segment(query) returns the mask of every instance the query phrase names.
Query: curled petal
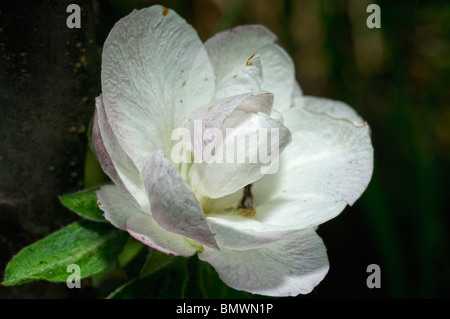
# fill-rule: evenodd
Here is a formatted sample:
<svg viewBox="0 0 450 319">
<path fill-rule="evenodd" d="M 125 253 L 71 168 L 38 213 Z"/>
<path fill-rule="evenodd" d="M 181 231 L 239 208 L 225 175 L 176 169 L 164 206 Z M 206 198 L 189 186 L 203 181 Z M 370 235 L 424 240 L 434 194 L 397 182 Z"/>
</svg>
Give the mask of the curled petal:
<svg viewBox="0 0 450 319">
<path fill-rule="evenodd" d="M 183 126 L 188 129 L 191 137 L 187 146 L 193 153 L 195 158 L 202 159 L 204 148 L 212 141 L 203 137 L 207 129 L 220 129 L 224 123 L 231 115 L 235 111 L 241 111 L 249 114 L 261 112 L 270 115 L 272 109 L 273 99 L 273 95 L 267 92 L 258 92 L 256 93 L 246 93 L 229 97 L 216 102 L 201 108 L 192 114 L 189 119 L 184 122 Z M 197 143 L 196 139 L 201 140 L 201 143 Z"/>
<path fill-rule="evenodd" d="M 273 93 L 275 97 L 274 104 L 274 108 L 281 111 L 291 106 L 291 99 L 295 83 L 295 68 L 292 60 L 286 52 L 281 47 L 274 43 L 277 39 L 273 33 L 263 26 L 253 25 L 236 27 L 219 33 L 206 41 L 205 45 L 214 68 L 217 86 L 221 83 L 223 79 L 227 77 L 234 68 L 253 56 L 259 56 L 261 63 L 263 76 L 262 79 L 262 89 Z"/>
<path fill-rule="evenodd" d="M 97 192 L 97 196 L 99 208 L 104 212 L 103 216 L 115 227 L 122 230 L 126 230 L 126 223 L 128 219 L 134 215 L 142 213 L 131 201 L 127 199 L 118 187 L 114 185 L 105 185 L 100 188 Z"/>
<path fill-rule="evenodd" d="M 223 139 L 214 141 L 214 155 L 204 156 L 205 162 L 192 164 L 189 175 L 191 187 L 195 191 L 212 198 L 218 198 L 231 194 L 244 187 L 258 180 L 266 174 L 274 172 L 278 167 L 278 156 L 291 141 L 290 131 L 278 120 L 273 119 L 263 113 L 251 114 L 240 111 L 235 111 L 225 120 L 221 128 Z"/>
<path fill-rule="evenodd" d="M 217 84 L 216 91 L 213 100 L 218 101 L 225 98 L 246 93 L 258 92 L 262 90 L 261 88 L 263 72 L 259 56 L 251 56 L 248 60 L 234 68 Z"/>
<path fill-rule="evenodd" d="M 152 217 L 152 216 L 144 214 L 136 214 L 127 220 L 126 228 L 132 237 L 150 247 L 158 250 L 167 254 L 172 254 L 176 256 L 190 257 L 199 251 L 203 251 L 203 247 L 198 243 L 186 237 L 169 232 L 159 226 Z"/>
<path fill-rule="evenodd" d="M 163 228 L 170 232 L 190 238 L 205 245 L 218 249 L 218 247 L 213 234 L 209 228 L 203 211 L 194 195 L 179 173 L 170 161 L 164 157 L 163 151 L 157 150 L 152 155 L 147 162 L 142 172 L 142 180 L 147 191 L 153 218 Z"/>
<path fill-rule="evenodd" d="M 191 239 L 175 234 L 169 232 L 159 226 L 154 220 L 150 214 L 143 213 L 134 206 L 130 201 L 125 198 L 120 190 L 115 185 L 104 185 L 97 193 L 99 207 L 104 211 L 104 217 L 113 225 L 117 228 L 128 231 L 135 239 L 153 248 L 168 254 L 188 257 L 193 255 L 197 252 L 203 250 L 202 246 Z"/>
<path fill-rule="evenodd" d="M 94 121 L 92 135 L 93 142 L 99 162 L 106 173 L 128 199 L 134 203 L 137 207 L 149 212 L 149 205 L 146 193 L 140 178 L 139 172 L 133 162 L 125 152 L 118 142 L 109 124 L 104 108 L 102 96 L 99 96 L 96 100 L 96 111 L 94 117 Z"/>
</svg>

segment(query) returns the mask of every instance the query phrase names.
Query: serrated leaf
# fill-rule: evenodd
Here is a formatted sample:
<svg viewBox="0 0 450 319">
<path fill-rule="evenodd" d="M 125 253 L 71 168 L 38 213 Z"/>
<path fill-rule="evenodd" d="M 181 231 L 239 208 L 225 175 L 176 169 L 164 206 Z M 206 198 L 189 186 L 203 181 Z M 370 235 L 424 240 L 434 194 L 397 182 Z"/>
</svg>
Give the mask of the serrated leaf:
<svg viewBox="0 0 450 319">
<path fill-rule="evenodd" d="M 102 222 L 107 223 L 106 219 L 103 216 L 103 212 L 99 208 L 97 202 L 97 198 L 96 191 L 100 189 L 99 185 L 95 187 L 78 192 L 73 194 L 63 195 L 59 197 L 60 202 L 66 207 L 80 216 L 88 220 L 98 222 Z"/>
<path fill-rule="evenodd" d="M 115 261 L 122 250 L 128 237 L 127 233 L 114 228 L 109 225 L 87 221 L 81 221 L 72 224 L 24 248 L 16 255 L 11 260 L 8 264 L 5 271 L 5 278 L 2 284 L 6 286 L 10 286 L 19 285 L 38 280 L 44 280 L 56 282 L 65 282 L 71 273 L 67 271 L 68 265 L 75 264 L 79 266 L 81 271 L 81 278 L 85 278 L 101 271 L 107 267 L 111 262 Z"/>
<path fill-rule="evenodd" d="M 118 289 L 107 298 L 109 299 L 175 299 L 184 298 L 184 292 L 188 279 L 188 275 L 186 267 L 186 259 L 181 257 L 174 257 L 174 259 L 169 266 L 163 268 L 149 276 L 134 279 Z"/>
</svg>

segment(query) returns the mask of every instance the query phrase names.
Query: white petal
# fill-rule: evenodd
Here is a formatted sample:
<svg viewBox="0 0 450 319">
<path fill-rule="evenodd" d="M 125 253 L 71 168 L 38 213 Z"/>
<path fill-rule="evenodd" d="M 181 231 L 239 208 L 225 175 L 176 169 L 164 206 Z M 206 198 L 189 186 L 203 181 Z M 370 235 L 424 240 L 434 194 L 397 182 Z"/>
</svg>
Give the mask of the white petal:
<svg viewBox="0 0 450 319">
<path fill-rule="evenodd" d="M 238 208 L 243 192 L 236 192 L 241 195 L 238 197 L 234 194 L 217 200 L 213 199 L 209 200 L 204 206 L 208 216 L 207 220 L 211 228 L 220 247 L 241 250 L 246 250 L 264 246 L 270 243 L 281 239 L 285 236 L 298 231 L 317 226 L 336 216 L 343 211 L 347 204 L 347 201 L 325 202 L 313 202 L 279 197 L 275 199 L 268 199 L 261 197 L 262 193 L 259 189 L 253 192 L 255 203 L 255 214 L 250 219 Z M 271 185 L 264 184 L 270 192 Z M 252 186 L 254 187 L 261 181 L 259 181 Z M 261 200 L 264 204 L 260 204 Z"/>
<path fill-rule="evenodd" d="M 335 217 L 349 204 L 353 204 L 366 188 L 373 169 L 373 150 L 370 140 L 368 127 L 357 127 L 348 120 L 336 120 L 326 115 L 309 112 L 298 106 L 283 113 L 289 128 L 293 130 L 293 140 L 280 157 L 280 168 L 277 174 L 267 175 L 254 183 L 252 189 L 256 213 L 253 218 L 249 219 L 239 215 L 238 205 L 243 195 L 242 191 L 217 199 L 210 199 L 204 208 L 208 216 L 214 217 L 214 222 L 227 227 L 238 233 L 234 236 L 244 236 L 239 233 L 251 234 L 253 239 L 247 239 L 249 246 L 275 234 L 314 227 Z M 214 229 L 218 241 L 224 246 L 239 249 L 233 242 L 225 241 L 219 230 Z"/>
<path fill-rule="evenodd" d="M 150 208 L 145 189 L 141 181 L 139 172 L 133 162 L 124 151 L 118 142 L 109 124 L 104 108 L 102 96 L 96 98 L 96 109 L 94 121 L 92 137 L 98 159 L 104 171 L 119 188 L 123 194 L 137 206 L 148 212 Z"/>
<path fill-rule="evenodd" d="M 343 200 L 339 201 L 325 201 L 321 202 L 309 201 L 298 198 L 289 198 L 280 196 L 276 199 L 272 198 L 268 199 L 261 196 L 262 194 L 257 187 L 260 185 L 254 184 L 254 195 L 256 198 L 255 205 L 257 212 L 257 216 L 256 220 L 262 224 L 268 229 L 283 229 L 286 231 L 299 230 L 317 226 L 335 217 L 345 209 L 347 202 Z"/>
<path fill-rule="evenodd" d="M 273 102 L 273 94 L 266 92 L 257 92 L 253 93 L 246 93 L 225 98 L 221 100 L 201 108 L 192 114 L 187 122 L 186 126 L 190 128 L 193 133 L 193 121 L 200 120 L 204 122 L 203 124 L 205 128 L 220 128 L 229 115 L 236 110 L 242 111 L 246 113 L 256 113 L 261 112 L 270 115 Z"/>
<path fill-rule="evenodd" d="M 326 249 L 320 237 L 311 229 L 307 229 L 261 248 L 243 251 L 224 249 L 217 251 L 206 248 L 204 252 L 198 255 L 200 259 L 209 263 L 214 267 L 223 281 L 232 288 L 239 290 L 244 290 L 252 293 L 271 296 L 294 296 L 309 293 L 327 274 L 329 267 Z"/>
<path fill-rule="evenodd" d="M 298 82 L 296 81 L 295 80 L 294 89 L 292 93 L 291 107 L 299 106 L 304 102 L 300 101 L 304 98 L 303 92 Z"/>
<path fill-rule="evenodd" d="M 153 218 L 163 228 L 171 232 L 191 238 L 200 243 L 214 248 L 218 248 L 214 236 L 209 228 L 203 211 L 194 195 L 179 173 L 170 161 L 164 157 L 163 151 L 157 150 L 152 155 L 147 162 L 142 172 L 142 179 L 147 191 Z"/>
<path fill-rule="evenodd" d="M 215 71 L 217 85 L 238 65 L 240 65 L 253 55 L 259 56 L 261 61 L 263 77 L 262 89 L 273 93 L 275 97 L 274 108 L 282 110 L 291 106 L 291 98 L 295 82 L 295 72 L 294 65 L 291 58 L 281 47 L 274 43 L 277 39 L 275 35 L 265 27 L 256 25 L 250 25 L 248 26 L 242 26 L 223 31 L 206 41 L 205 46 L 207 49 Z"/>
<path fill-rule="evenodd" d="M 249 250 L 265 246 L 273 242 L 277 241 L 286 236 L 289 232 L 284 229 L 280 230 L 273 229 L 265 229 L 262 231 L 265 225 L 254 221 L 251 219 L 240 216 L 238 216 L 238 211 L 237 209 L 235 215 L 226 214 L 226 217 L 208 217 L 207 220 L 212 231 L 214 232 L 216 240 L 221 249 L 226 248 L 236 250 Z"/>
<path fill-rule="evenodd" d="M 368 126 L 358 127 L 348 120 L 338 120 L 324 114 L 311 112 L 299 107 L 294 107 L 284 112 L 285 124 L 292 132 L 292 143 L 283 153 L 280 158 L 280 169 L 277 175 L 267 175 L 254 185 L 254 195 L 259 205 L 269 204 L 278 200 L 294 199 L 300 201 L 315 203 L 332 203 L 345 201 L 352 205 L 362 194 L 370 181 L 373 169 L 373 149 L 370 138 L 370 132 Z M 271 185 L 270 189 L 265 185 Z M 341 104 L 336 104 L 337 108 Z M 331 218 L 336 214 L 331 214 Z"/>
<path fill-rule="evenodd" d="M 169 155 L 172 144 L 170 139 L 173 129 L 178 127 L 193 111 L 209 102 L 214 93 L 214 75 L 207 53 L 195 30 L 173 11 L 159 6 L 152 6 L 132 13 L 118 22 L 111 31 L 104 45 L 102 61 L 102 88 L 106 112 L 112 128 L 119 142 L 140 171 L 148 158 L 155 149 L 162 149 Z"/>
<path fill-rule="evenodd" d="M 128 219 L 134 215 L 142 213 L 115 185 L 105 185 L 100 188 L 97 192 L 97 196 L 99 208 L 104 212 L 103 216 L 113 225 L 117 228 L 122 230 L 126 230 L 126 223 Z"/>
<path fill-rule="evenodd" d="M 214 72 L 216 76 L 216 82 L 218 83 L 236 66 L 244 62 L 255 53 L 256 55 L 256 50 L 266 45 L 274 42 L 277 38 L 272 32 L 263 26 L 255 25 L 251 25 L 247 26 L 239 26 L 216 34 L 205 42 L 205 46 L 207 50 L 214 68 Z"/>
<path fill-rule="evenodd" d="M 199 109 L 191 115 L 189 119 L 184 122 L 183 126 L 189 129 L 191 138 L 191 144 L 186 146 L 191 149 L 195 157 L 199 159 L 203 158 L 203 149 L 212 141 L 203 137 L 206 129 L 220 129 L 223 125 L 224 121 L 236 110 L 242 111 L 246 113 L 256 113 L 261 112 L 269 115 L 271 112 L 273 101 L 273 95 L 267 92 L 258 92 L 256 93 L 247 93 L 228 97 Z M 196 139 L 200 139 L 202 143 L 196 143 Z"/>
<path fill-rule="evenodd" d="M 93 144 L 97 158 L 103 170 L 111 179 L 126 195 L 127 193 L 127 198 L 132 198 L 131 194 L 129 194 L 128 189 L 124 186 L 123 182 L 118 174 L 117 170 L 106 148 L 99 128 L 98 121 L 98 111 L 95 111 L 94 116 L 92 131 L 92 138 Z"/>
<path fill-rule="evenodd" d="M 275 109 L 281 112 L 290 107 L 292 103 L 292 94 L 296 83 L 295 78 L 295 69 L 293 61 L 287 53 L 279 46 L 275 44 L 270 44 L 260 48 L 260 57 L 263 69 L 263 78 L 262 89 L 272 92 L 274 95 L 274 109 Z"/>
<path fill-rule="evenodd" d="M 363 127 L 367 125 L 365 121 L 359 116 L 355 110 L 348 105 L 340 101 L 323 98 L 308 96 L 304 96 L 302 100 L 295 106 L 300 106 L 308 110 L 318 113 L 324 113 L 336 119 L 340 119 L 347 120 L 351 122 L 356 126 Z"/>
<path fill-rule="evenodd" d="M 262 68 L 259 56 L 254 56 L 254 55 L 248 59 L 248 60 L 237 66 L 226 75 L 217 86 L 213 100 L 217 101 L 240 94 L 251 92 L 257 92 L 261 91 L 262 77 Z"/>
<path fill-rule="evenodd" d="M 273 119 L 261 112 L 256 114 L 239 111 L 235 111 L 225 119 L 221 128 L 224 143 L 216 140 L 215 145 L 216 153 L 214 154 L 215 160 L 212 162 L 194 163 L 189 173 L 191 187 L 195 191 L 212 198 L 217 198 L 231 194 L 259 179 L 277 164 L 278 156 L 290 142 L 290 133 L 280 121 Z M 272 154 L 266 164 L 261 159 L 263 153 Z M 274 132 L 278 133 L 277 139 Z M 248 136 L 248 142 L 245 141 Z M 263 151 L 263 149 L 271 151 Z"/>
<path fill-rule="evenodd" d="M 264 246 L 280 239 L 294 232 L 308 228 L 314 227 L 338 215 L 347 205 L 347 201 L 321 202 L 314 202 L 292 197 L 280 195 L 275 197 L 271 192 L 278 187 L 269 183 L 264 178 L 253 184 L 252 191 L 254 198 L 254 215 L 249 217 L 239 208 L 244 192 L 240 190 L 230 195 L 215 199 L 204 199 L 202 205 L 207 215 L 207 220 L 220 247 L 241 250 L 246 250 Z"/>
<path fill-rule="evenodd" d="M 167 231 L 159 226 L 152 217 L 152 216 L 144 214 L 137 214 L 128 219 L 127 224 L 127 230 L 130 234 L 133 237 L 137 240 L 150 247 L 158 250 L 167 254 L 171 254 L 178 256 L 188 257 L 194 255 L 196 252 L 204 250 L 202 246 L 196 242 L 190 239 Z"/>
<path fill-rule="evenodd" d="M 168 232 L 159 226 L 153 219 L 151 215 L 143 213 L 134 206 L 121 192 L 115 185 L 104 185 L 97 193 L 99 207 L 104 211 L 104 217 L 113 225 L 117 228 L 128 231 L 134 238 L 151 247 L 166 253 L 188 257 L 203 249 L 201 245 L 188 238 Z"/>
</svg>

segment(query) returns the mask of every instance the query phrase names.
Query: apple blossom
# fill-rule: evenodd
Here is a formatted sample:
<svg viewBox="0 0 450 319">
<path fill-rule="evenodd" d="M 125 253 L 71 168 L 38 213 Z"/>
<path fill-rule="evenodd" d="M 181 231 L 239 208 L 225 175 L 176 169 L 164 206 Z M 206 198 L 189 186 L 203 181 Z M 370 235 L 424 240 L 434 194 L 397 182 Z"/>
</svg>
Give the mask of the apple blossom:
<svg viewBox="0 0 450 319">
<path fill-rule="evenodd" d="M 317 226 L 336 216 L 359 198 L 369 183 L 373 167 L 373 153 L 368 126 L 353 109 L 344 103 L 327 99 L 304 96 L 295 78 L 293 61 L 277 43 L 275 35 L 264 27 L 255 25 L 237 27 L 220 33 L 202 43 L 194 29 L 173 11 L 160 6 L 152 6 L 132 13 L 118 22 L 111 31 L 104 45 L 102 60 L 102 94 L 97 98 L 93 132 L 93 140 L 99 161 L 114 184 L 104 186 L 97 192 L 98 204 L 107 220 L 117 228 L 125 230 L 142 243 L 169 254 L 188 257 L 197 254 L 200 259 L 211 264 L 224 282 L 232 288 L 269 296 L 290 296 L 308 293 L 324 278 L 329 268 L 325 245 L 316 232 Z M 193 133 L 195 121 L 201 121 L 204 129 L 213 129 L 224 134 L 222 143 L 241 135 L 250 135 L 261 129 L 277 129 L 277 138 L 247 145 L 251 153 L 265 146 L 280 164 L 267 175 L 261 169 L 267 162 L 216 162 L 207 160 L 183 162 L 172 160 L 173 150 L 187 151 L 178 139 L 173 139 L 173 131 L 181 127 Z M 193 137 L 188 157 L 194 157 L 212 142 L 220 141 L 211 137 L 199 140 Z M 225 134 L 227 129 L 233 129 L 231 134 Z"/>
</svg>

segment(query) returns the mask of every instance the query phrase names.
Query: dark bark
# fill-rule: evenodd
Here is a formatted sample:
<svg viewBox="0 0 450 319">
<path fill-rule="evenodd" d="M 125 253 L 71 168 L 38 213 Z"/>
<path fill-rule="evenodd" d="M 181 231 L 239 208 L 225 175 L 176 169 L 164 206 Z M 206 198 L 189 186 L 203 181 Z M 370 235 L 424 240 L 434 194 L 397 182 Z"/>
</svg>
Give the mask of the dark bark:
<svg viewBox="0 0 450 319">
<path fill-rule="evenodd" d="M 100 81 L 99 77 L 100 61 L 93 30 L 94 21 L 92 1 L 67 1 L 4 1 L 0 6 L 0 206 L 0 265 L 1 277 L 8 261 L 23 247 L 72 222 L 76 217 L 59 204 L 58 195 L 75 191 L 83 187 L 84 167 L 87 143 L 87 129 L 94 110 L 94 97 L 100 93 Z M 17 287 L 0 287 L 0 298 L 63 298 L 77 296 L 86 296 L 86 291 L 68 289 L 65 284 L 38 282 Z M 82 6 L 81 29 L 68 29 L 66 19 L 71 14 L 66 12 L 67 6 L 72 3 Z"/>
</svg>

